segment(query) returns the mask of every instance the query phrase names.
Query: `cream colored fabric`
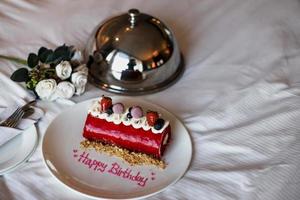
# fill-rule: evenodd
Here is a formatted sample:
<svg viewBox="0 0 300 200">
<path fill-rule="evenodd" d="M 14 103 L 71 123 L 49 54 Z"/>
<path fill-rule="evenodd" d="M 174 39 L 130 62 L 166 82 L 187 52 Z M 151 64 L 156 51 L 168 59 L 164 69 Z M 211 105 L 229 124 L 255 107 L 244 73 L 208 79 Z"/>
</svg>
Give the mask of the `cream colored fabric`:
<svg viewBox="0 0 300 200">
<path fill-rule="evenodd" d="M 246 1 L 232 0 L 200 0 L 174 1 L 170 0 L 150 1 L 129 0 L 75 1 L 54 0 L 40 1 L 35 0 L 27 1 L 0 1 L 0 54 L 12 55 L 25 58 L 29 52 L 36 52 L 40 46 L 53 48 L 64 43 L 71 44 L 83 49 L 92 30 L 99 22 L 134 7 L 160 18 L 174 31 L 186 61 L 186 69 L 182 78 L 172 87 L 158 93 L 139 97 L 161 105 L 171 111 L 183 121 L 190 132 L 193 140 L 193 159 L 189 170 L 181 180 L 163 192 L 149 199 L 246 200 L 260 199 L 265 200 L 296 200 L 300 198 L 300 96 L 300 5 L 298 0 L 250 0 Z M 85 199 L 81 195 L 67 190 L 51 176 L 42 162 L 40 145 L 28 164 L 12 173 L 0 178 L 0 200 L 21 199 L 27 200 L 54 199 Z M 20 85 L 9 80 L 9 76 L 18 67 L 11 63 L 0 59 L 0 80 L 1 106 L 18 98 L 29 98 L 29 93 Z M 60 103 L 39 102 L 38 106 L 45 110 L 45 115 L 38 124 L 38 132 L 43 135 L 50 121 L 67 106 Z M 72 98 L 77 102 L 104 94 L 103 92 L 89 84 L 84 96 Z"/>
</svg>

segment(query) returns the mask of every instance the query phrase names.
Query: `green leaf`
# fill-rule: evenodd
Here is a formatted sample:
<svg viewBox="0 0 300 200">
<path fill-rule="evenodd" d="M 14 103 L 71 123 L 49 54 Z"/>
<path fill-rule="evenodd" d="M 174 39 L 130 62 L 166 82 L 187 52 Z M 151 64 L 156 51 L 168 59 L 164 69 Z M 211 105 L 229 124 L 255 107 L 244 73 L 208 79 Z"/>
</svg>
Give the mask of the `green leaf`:
<svg viewBox="0 0 300 200">
<path fill-rule="evenodd" d="M 26 65 L 27 67 L 27 61 L 23 59 L 18 58 L 10 56 L 8 56 L 0 55 L 0 59 L 3 59 L 15 62 L 16 63 L 23 64 L 21 65 Z"/>
<path fill-rule="evenodd" d="M 62 51 L 68 51 L 69 47 L 65 44 L 64 44 L 60 46 L 58 46 L 55 50 L 55 52 Z"/>
<path fill-rule="evenodd" d="M 69 46 L 69 55 L 70 61 L 71 59 L 74 55 L 76 50 L 74 47 L 75 46 Z"/>
<path fill-rule="evenodd" d="M 33 68 L 38 64 L 39 60 L 38 56 L 36 54 L 32 53 L 31 52 L 28 56 L 27 61 L 27 65 L 31 68 Z"/>
<path fill-rule="evenodd" d="M 46 63 L 47 59 L 49 64 L 49 59 L 50 61 L 52 56 L 53 52 L 53 51 L 49 49 L 45 50 L 39 55 L 39 57 L 40 61 L 44 63 Z"/>
<path fill-rule="evenodd" d="M 53 53 L 49 53 L 45 61 L 45 63 L 49 64 L 53 62 L 54 60 L 54 53 L 52 52 Z"/>
<path fill-rule="evenodd" d="M 32 79 L 26 82 L 26 87 L 31 90 L 35 90 L 34 89 L 36 86 L 38 82 L 37 80 Z"/>
<path fill-rule="evenodd" d="M 58 62 L 64 60 L 70 61 L 71 59 L 72 52 L 70 48 L 71 47 L 69 47 L 64 44 L 64 45 L 57 47 L 54 52 L 54 60 Z"/>
<path fill-rule="evenodd" d="M 21 68 L 17 70 L 11 75 L 10 79 L 11 77 L 11 81 L 12 80 L 16 82 L 25 82 L 29 80 L 29 71 L 25 68 Z"/>
<path fill-rule="evenodd" d="M 56 56 L 58 55 L 55 56 L 57 57 L 53 57 L 53 63 L 56 63 L 57 64 L 61 62 L 62 61 L 63 61 L 67 60 L 65 56 L 63 55 Z"/>
<path fill-rule="evenodd" d="M 40 57 L 42 53 L 43 53 L 48 50 L 46 47 L 41 47 L 38 52 L 38 57 Z"/>
</svg>

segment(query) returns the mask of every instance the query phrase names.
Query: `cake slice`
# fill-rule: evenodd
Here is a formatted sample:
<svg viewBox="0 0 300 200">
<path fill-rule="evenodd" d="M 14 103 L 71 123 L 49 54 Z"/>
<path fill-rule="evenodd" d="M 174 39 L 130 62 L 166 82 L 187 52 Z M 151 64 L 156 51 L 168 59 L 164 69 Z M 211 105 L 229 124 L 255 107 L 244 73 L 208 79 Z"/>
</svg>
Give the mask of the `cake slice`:
<svg viewBox="0 0 300 200">
<path fill-rule="evenodd" d="M 103 96 L 100 100 L 93 103 L 88 112 L 83 132 L 83 136 L 90 141 L 98 141 L 102 143 L 120 147 L 131 151 L 146 154 L 158 159 L 161 159 L 171 136 L 171 129 L 169 121 L 162 119 L 160 114 L 154 111 L 147 111 L 145 116 L 142 108 L 137 105 L 130 107 L 126 109 L 122 103 L 120 102 L 113 104 L 111 98 Z"/>
</svg>

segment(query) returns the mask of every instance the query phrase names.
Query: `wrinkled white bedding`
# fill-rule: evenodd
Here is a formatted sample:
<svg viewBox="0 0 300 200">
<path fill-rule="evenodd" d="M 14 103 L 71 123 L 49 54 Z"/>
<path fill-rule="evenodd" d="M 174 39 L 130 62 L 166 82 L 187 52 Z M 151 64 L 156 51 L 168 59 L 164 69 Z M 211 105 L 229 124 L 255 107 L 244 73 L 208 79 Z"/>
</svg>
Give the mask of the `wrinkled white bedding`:
<svg viewBox="0 0 300 200">
<path fill-rule="evenodd" d="M 190 169 L 180 181 L 163 192 L 150 198 L 151 199 L 244 200 L 260 199 L 265 200 L 300 200 L 300 52 L 300 3 L 296 0 L 250 0 L 246 1 L 232 0 L 201 0 L 173 1 L 169 0 L 153 1 L 124 0 L 80 1 L 48 0 L 43 1 L 33 0 L 24 1 L 14 0 L 5 0 L 0 2 L 0 54 L 26 57 L 29 52 L 36 52 L 40 46 L 53 48 L 64 43 L 71 44 L 83 49 L 90 33 L 97 24 L 105 19 L 134 7 L 160 18 L 174 31 L 186 60 L 186 70 L 179 82 L 170 88 L 158 93 L 140 97 L 161 105 L 175 114 L 184 122 L 192 137 L 194 152 Z M 26 200 L 55 199 L 84 199 L 84 197 L 65 188 L 49 174 L 42 162 L 41 149 L 40 145 L 28 163 L 16 171 L 0 178 L 0 200 L 22 199 Z M 0 60 L 0 106 L 19 98 L 28 98 L 29 95 L 22 86 L 9 80 L 9 76 L 17 67 L 11 62 Z M 51 120 L 67 106 L 63 104 L 39 102 L 38 105 L 46 111 L 46 115 L 37 125 L 39 133 L 43 134 Z M 89 84 L 87 91 L 83 96 L 72 99 L 77 102 L 99 96 L 103 92 Z"/>
</svg>

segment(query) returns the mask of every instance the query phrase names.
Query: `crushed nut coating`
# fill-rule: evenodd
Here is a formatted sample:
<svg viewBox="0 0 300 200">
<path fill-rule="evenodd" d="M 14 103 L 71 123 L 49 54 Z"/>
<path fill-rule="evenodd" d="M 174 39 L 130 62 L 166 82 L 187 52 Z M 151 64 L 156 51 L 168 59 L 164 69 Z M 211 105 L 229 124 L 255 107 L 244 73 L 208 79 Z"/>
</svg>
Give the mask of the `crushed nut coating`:
<svg viewBox="0 0 300 200">
<path fill-rule="evenodd" d="M 136 165 L 154 165 L 162 169 L 164 169 L 166 166 L 165 162 L 161 160 L 152 157 L 146 154 L 134 152 L 128 151 L 130 150 L 124 149 L 116 146 L 100 143 L 102 142 L 96 141 L 84 140 L 80 143 L 80 147 L 84 149 L 93 149 L 98 152 L 102 152 L 107 154 L 111 156 L 116 156 L 122 159 L 128 163 L 133 166 Z"/>
</svg>

